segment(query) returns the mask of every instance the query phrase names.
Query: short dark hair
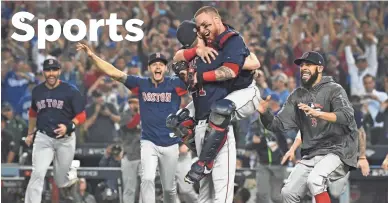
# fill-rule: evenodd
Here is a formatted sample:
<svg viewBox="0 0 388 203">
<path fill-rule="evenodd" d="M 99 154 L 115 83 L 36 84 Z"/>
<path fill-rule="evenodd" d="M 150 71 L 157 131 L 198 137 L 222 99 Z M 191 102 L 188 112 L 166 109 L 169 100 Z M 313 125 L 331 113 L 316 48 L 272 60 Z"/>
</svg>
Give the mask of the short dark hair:
<svg viewBox="0 0 388 203">
<path fill-rule="evenodd" d="M 216 16 L 221 18 L 221 17 L 217 9 L 211 6 L 203 6 L 205 7 L 200 7 L 202 8 L 198 9 L 194 16 L 194 18 L 195 18 L 201 14 L 204 13 L 212 13 L 216 14 Z"/>
<path fill-rule="evenodd" d="M 373 79 L 373 81 L 375 81 L 375 77 L 370 74 L 366 74 L 363 78 L 363 82 L 366 78 L 370 78 L 369 77 Z"/>
</svg>

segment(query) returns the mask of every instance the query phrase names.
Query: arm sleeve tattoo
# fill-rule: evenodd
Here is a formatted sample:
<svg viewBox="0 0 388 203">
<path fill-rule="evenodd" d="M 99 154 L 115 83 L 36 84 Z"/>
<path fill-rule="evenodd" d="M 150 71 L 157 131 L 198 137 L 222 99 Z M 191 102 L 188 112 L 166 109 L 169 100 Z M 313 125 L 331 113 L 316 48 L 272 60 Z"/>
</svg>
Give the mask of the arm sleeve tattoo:
<svg viewBox="0 0 388 203">
<path fill-rule="evenodd" d="M 221 67 L 215 70 L 216 80 L 219 81 L 223 81 L 228 80 L 234 78 L 235 73 L 230 68 L 225 66 L 221 66 Z"/>
</svg>

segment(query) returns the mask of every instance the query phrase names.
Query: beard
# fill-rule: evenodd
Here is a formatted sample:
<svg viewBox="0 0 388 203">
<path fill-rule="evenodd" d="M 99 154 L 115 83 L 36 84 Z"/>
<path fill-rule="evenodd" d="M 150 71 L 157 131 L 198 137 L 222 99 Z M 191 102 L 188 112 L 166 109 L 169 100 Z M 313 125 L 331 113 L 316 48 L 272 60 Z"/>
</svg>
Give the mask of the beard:
<svg viewBox="0 0 388 203">
<path fill-rule="evenodd" d="M 319 74 L 317 68 L 314 73 L 315 74 L 313 74 L 307 79 L 303 79 L 303 73 L 300 74 L 302 75 L 301 78 L 302 86 L 306 88 L 311 88 L 314 83 L 315 83 L 317 79 Z"/>
<path fill-rule="evenodd" d="M 56 82 L 57 84 L 58 78 L 57 76 L 51 76 L 44 78 L 46 79 L 46 83 L 51 86 L 55 86 Z"/>
</svg>

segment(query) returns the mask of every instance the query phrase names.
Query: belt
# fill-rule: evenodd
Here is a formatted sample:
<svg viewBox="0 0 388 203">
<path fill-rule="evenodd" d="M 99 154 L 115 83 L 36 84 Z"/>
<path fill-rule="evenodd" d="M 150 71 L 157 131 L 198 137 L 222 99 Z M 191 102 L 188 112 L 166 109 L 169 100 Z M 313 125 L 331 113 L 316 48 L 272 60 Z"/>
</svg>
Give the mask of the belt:
<svg viewBox="0 0 388 203">
<path fill-rule="evenodd" d="M 208 119 L 203 119 L 201 120 L 196 120 L 195 123 L 197 125 L 202 125 L 208 123 Z"/>
<path fill-rule="evenodd" d="M 43 130 L 36 130 L 39 132 L 51 137 L 55 137 L 58 135 L 54 133 L 49 133 Z M 72 135 L 72 133 L 68 134 L 66 134 L 63 136 L 57 139 L 64 138 L 68 137 Z"/>
</svg>

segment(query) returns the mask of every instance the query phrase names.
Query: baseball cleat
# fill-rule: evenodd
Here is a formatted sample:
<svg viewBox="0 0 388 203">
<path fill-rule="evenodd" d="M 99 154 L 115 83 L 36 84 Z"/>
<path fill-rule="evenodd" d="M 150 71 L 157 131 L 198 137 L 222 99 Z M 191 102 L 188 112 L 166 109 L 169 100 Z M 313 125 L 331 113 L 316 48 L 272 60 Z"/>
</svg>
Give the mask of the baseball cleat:
<svg viewBox="0 0 388 203">
<path fill-rule="evenodd" d="M 83 202 L 82 197 L 80 193 L 79 183 L 78 178 L 76 182 L 75 182 L 71 185 L 67 187 L 59 188 L 60 193 L 64 199 L 69 200 L 73 203 L 81 203 Z"/>
</svg>

